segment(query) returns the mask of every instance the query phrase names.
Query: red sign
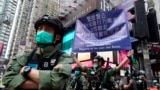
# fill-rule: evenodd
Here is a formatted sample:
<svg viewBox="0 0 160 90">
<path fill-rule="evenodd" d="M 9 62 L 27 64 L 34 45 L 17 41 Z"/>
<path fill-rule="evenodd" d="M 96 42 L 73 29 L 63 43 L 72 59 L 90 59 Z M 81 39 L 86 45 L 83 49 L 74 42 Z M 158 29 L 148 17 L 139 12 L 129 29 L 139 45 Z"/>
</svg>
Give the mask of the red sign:
<svg viewBox="0 0 160 90">
<path fill-rule="evenodd" d="M 123 50 L 119 51 L 119 63 L 123 62 L 122 61 L 126 56 L 128 52 L 126 50 Z M 130 60 L 126 61 L 128 62 L 122 67 L 126 67 L 127 68 L 129 66 Z"/>
<path fill-rule="evenodd" d="M 3 49 L 3 43 L 4 42 L 0 41 L 0 56 L 1 56 Z"/>
</svg>

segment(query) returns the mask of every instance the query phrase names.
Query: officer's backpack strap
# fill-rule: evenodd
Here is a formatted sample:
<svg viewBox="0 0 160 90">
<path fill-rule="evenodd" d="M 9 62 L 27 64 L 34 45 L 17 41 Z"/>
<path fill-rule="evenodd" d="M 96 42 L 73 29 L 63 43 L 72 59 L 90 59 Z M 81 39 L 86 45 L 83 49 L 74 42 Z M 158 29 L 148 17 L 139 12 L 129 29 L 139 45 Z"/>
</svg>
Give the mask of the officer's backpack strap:
<svg viewBox="0 0 160 90">
<path fill-rule="evenodd" d="M 80 81 L 81 76 L 77 77 L 79 78 L 74 79 L 72 83 L 71 84 L 73 89 L 76 90 L 82 90 L 79 88 L 82 88 L 82 85 Z"/>
<path fill-rule="evenodd" d="M 27 64 L 30 59 L 31 61 L 34 54 L 37 49 L 38 48 L 35 49 L 31 52 L 27 58 Z"/>
<path fill-rule="evenodd" d="M 109 85 L 110 87 L 109 82 L 108 70 L 106 71 L 105 71 L 103 80 L 101 84 L 101 87 L 104 88 L 108 88 Z"/>
<path fill-rule="evenodd" d="M 58 61 L 61 55 L 63 55 L 64 52 L 63 52 L 59 50 L 57 50 L 55 54 L 52 56 L 51 55 L 52 59 L 55 55 L 56 60 L 54 66 L 52 67 L 55 67 L 58 63 Z"/>
<path fill-rule="evenodd" d="M 105 73 L 102 83 L 102 88 L 105 88 L 109 90 L 112 90 L 113 82 L 111 82 L 110 77 L 111 79 L 111 74 L 110 76 L 108 69 Z"/>
</svg>

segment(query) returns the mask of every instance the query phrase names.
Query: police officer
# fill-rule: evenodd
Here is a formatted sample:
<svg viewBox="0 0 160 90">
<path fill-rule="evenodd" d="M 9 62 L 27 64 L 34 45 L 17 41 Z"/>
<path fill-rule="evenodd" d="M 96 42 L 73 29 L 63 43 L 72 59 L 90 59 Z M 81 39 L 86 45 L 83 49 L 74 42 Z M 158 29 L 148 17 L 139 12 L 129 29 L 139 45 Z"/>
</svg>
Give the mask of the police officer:
<svg viewBox="0 0 160 90">
<path fill-rule="evenodd" d="M 95 87 L 95 90 L 99 90 L 101 85 L 101 80 L 102 82 L 105 74 L 105 70 L 101 67 L 104 65 L 105 61 L 103 58 L 104 57 L 99 56 L 95 56 L 93 60 L 93 70 L 90 72 L 93 74 L 89 76 L 91 76 L 90 79 L 92 88 Z"/>
<path fill-rule="evenodd" d="M 35 22 L 35 27 L 36 31 L 35 40 L 37 44 L 38 48 L 32 51 L 26 51 L 20 55 L 16 55 L 12 61 L 11 59 L 7 67 L 7 69 L 3 77 L 3 84 L 8 88 L 11 90 L 24 90 L 22 89 L 29 90 L 69 90 L 69 77 L 71 73 L 71 68 L 70 64 L 73 60 L 70 56 L 60 51 L 59 52 L 61 41 L 63 36 L 64 28 L 61 22 L 57 19 L 53 17 L 48 15 L 44 15 Z"/>
<path fill-rule="evenodd" d="M 138 75 L 139 73 L 138 77 L 137 86 L 139 90 L 147 90 L 147 79 L 145 73 L 145 71 L 143 70 L 139 70 Z"/>
<path fill-rule="evenodd" d="M 75 82 L 73 88 L 75 90 L 88 90 L 89 83 L 85 76 L 82 74 L 81 69 L 79 66 L 76 66 L 74 70 L 75 80 Z"/>
<path fill-rule="evenodd" d="M 89 76 L 95 74 L 97 74 L 93 76 L 97 76 L 93 78 L 97 81 L 92 82 L 97 84 L 94 84 L 94 88 L 91 89 L 94 90 L 101 90 L 99 89 L 108 90 L 106 89 L 111 90 L 113 89 L 110 89 L 110 83 L 109 81 L 112 75 L 113 77 L 116 73 L 116 72 L 120 70 L 124 64 L 128 61 L 130 56 L 133 55 L 133 50 L 129 50 L 131 51 L 128 51 L 128 53 L 121 63 L 116 67 L 109 70 L 106 70 L 104 73 L 104 69 L 102 69 L 103 64 L 104 66 L 104 61 L 103 57 L 99 56 L 96 56 L 93 61 L 92 64 L 93 62 L 93 69 L 88 68 L 82 65 L 77 59 L 74 55 L 74 53 L 71 54 L 71 55 L 74 59 L 77 64 L 82 68 L 82 71 L 86 72 Z M 97 80 L 95 79 L 96 77 L 97 79 Z"/>
<path fill-rule="evenodd" d="M 99 56 L 95 56 L 95 58 L 93 60 L 93 68 L 95 72 L 95 76 L 97 77 L 97 81 L 96 78 L 93 80 L 96 80 L 96 90 L 104 89 L 113 90 L 114 84 L 112 81 L 112 78 L 111 77 L 116 73 L 115 69 L 114 69 L 110 67 L 106 69 L 107 68 L 102 68 L 104 65 L 105 61 L 103 57 Z M 106 75 L 108 76 L 105 76 Z"/>
</svg>

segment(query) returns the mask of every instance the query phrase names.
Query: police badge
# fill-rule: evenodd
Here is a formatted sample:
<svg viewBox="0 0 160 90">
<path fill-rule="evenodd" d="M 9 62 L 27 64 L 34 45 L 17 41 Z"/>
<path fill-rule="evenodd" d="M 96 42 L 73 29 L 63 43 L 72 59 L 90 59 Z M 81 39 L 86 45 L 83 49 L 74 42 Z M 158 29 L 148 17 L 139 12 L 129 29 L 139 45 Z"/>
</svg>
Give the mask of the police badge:
<svg viewBox="0 0 160 90">
<path fill-rule="evenodd" d="M 52 66 L 56 65 L 55 64 L 56 59 L 51 59 L 50 64 Z"/>
</svg>

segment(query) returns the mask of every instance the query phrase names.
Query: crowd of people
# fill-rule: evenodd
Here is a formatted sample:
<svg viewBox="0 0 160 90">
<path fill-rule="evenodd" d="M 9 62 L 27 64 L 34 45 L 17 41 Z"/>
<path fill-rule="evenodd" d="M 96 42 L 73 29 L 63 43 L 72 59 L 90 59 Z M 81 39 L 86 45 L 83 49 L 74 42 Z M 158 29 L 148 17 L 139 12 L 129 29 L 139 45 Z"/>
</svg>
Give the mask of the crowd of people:
<svg viewBox="0 0 160 90">
<path fill-rule="evenodd" d="M 131 89 L 132 86 L 136 85 L 134 80 L 130 77 L 129 78 L 129 73 L 126 72 L 124 79 L 121 80 L 116 78 L 119 75 L 117 74 L 123 66 L 129 59 L 132 54 L 133 56 L 133 50 L 128 51 L 128 53 L 121 63 L 117 66 L 114 68 L 102 68 L 105 62 L 103 58 L 104 57 L 98 56 L 94 57 L 93 61 L 93 68 L 89 68 L 82 65 L 73 54 L 69 55 L 61 51 L 61 44 L 63 36 L 64 28 L 62 23 L 57 19 L 53 17 L 48 15 L 44 15 L 36 21 L 34 26 L 36 30 L 35 41 L 37 44 L 37 48 L 33 50 L 28 50 L 23 53 L 20 54 L 15 56 L 12 60 L 10 60 L 8 64 L 5 72 L 2 79 L 3 85 L 10 90 L 73 90 L 127 90 L 146 90 L 144 89 Z M 74 62 L 78 63 L 77 64 L 77 66 L 73 71 L 70 64 Z M 145 77 L 145 75 L 144 75 L 140 77 L 143 79 L 141 80 L 146 82 L 147 81 Z M 118 83 L 121 82 L 120 84 Z M 143 85 L 138 85 L 141 86 Z"/>
<path fill-rule="evenodd" d="M 74 77 L 72 76 L 71 80 L 75 82 L 71 82 L 71 88 L 74 90 L 147 90 L 147 80 L 145 74 L 146 73 L 142 70 L 137 71 L 133 76 L 128 70 L 125 71 L 125 75 L 124 76 L 120 76 L 119 70 L 120 70 L 127 60 L 127 58 L 123 60 L 124 61 L 117 66 L 118 67 L 112 68 L 110 67 L 106 68 L 102 68 L 102 67 L 104 64 L 105 60 L 100 56 L 95 56 L 95 58 L 93 60 L 93 68 L 89 68 L 82 65 L 77 59 L 74 55 L 73 53 L 72 56 L 74 59 L 76 63 L 77 61 L 78 66 L 74 69 Z M 128 52 L 128 56 L 132 55 L 132 52 Z M 77 77 L 83 77 L 83 79 L 77 79 Z M 82 87 L 86 87 L 84 88 L 79 88 L 79 86 Z M 78 70 L 79 73 L 77 75 L 77 70 Z M 85 83 L 85 84 L 82 83 L 86 82 Z M 76 68 L 80 68 L 78 69 Z M 79 83 L 76 83 L 77 82 Z"/>
</svg>

